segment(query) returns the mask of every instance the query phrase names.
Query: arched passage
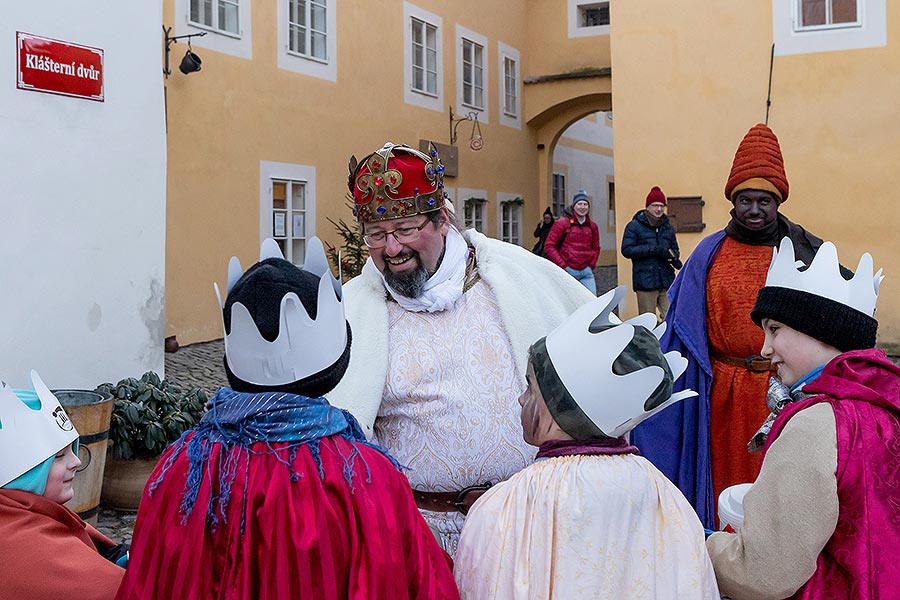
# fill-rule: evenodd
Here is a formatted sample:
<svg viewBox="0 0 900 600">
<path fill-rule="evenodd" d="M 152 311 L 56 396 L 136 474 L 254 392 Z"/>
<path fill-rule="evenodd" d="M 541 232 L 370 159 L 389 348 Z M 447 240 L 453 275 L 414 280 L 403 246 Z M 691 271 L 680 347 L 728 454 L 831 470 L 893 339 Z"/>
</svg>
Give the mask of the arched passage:
<svg viewBox="0 0 900 600">
<path fill-rule="evenodd" d="M 554 150 L 559 139 L 569 126 L 583 118 L 599 111 L 611 111 L 612 105 L 610 92 L 583 95 L 565 100 L 551 106 L 528 121 L 528 125 L 535 129 L 538 148 L 538 202 L 533 209 L 535 213 L 527 216 L 529 220 L 537 220 L 543 207 L 551 205 L 551 193 Z"/>
</svg>

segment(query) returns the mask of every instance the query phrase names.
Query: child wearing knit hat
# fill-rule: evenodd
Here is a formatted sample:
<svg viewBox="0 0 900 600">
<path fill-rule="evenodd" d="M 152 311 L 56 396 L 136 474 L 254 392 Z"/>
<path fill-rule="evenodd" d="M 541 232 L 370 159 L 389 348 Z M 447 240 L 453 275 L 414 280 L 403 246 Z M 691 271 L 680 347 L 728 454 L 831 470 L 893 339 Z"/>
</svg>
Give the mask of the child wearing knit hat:
<svg viewBox="0 0 900 600">
<path fill-rule="evenodd" d="M 596 296 L 597 291 L 593 269 L 597 264 L 600 253 L 600 244 L 599 229 L 590 216 L 590 200 L 585 190 L 579 190 L 574 196 L 569 216 L 556 221 L 547 237 L 544 248 L 547 258 L 565 270 Z"/>
<path fill-rule="evenodd" d="M 775 366 L 778 379 L 773 381 L 769 406 L 772 413 L 754 439 L 764 445 L 765 459 L 759 476 L 743 500 L 743 522 L 736 533 L 715 533 L 707 540 L 721 592 L 733 598 L 894 598 L 900 586 L 900 563 L 896 559 L 900 533 L 896 525 L 900 495 L 896 470 L 900 455 L 900 371 L 875 344 L 877 321 L 873 318 L 882 272 L 874 274 L 871 255 L 864 254 L 852 279 L 842 277 L 834 245 L 825 242 L 808 268 L 797 269 L 792 241 L 785 237 L 769 268 L 765 286 L 759 292 L 750 318 L 765 331 L 761 354 Z"/>
</svg>

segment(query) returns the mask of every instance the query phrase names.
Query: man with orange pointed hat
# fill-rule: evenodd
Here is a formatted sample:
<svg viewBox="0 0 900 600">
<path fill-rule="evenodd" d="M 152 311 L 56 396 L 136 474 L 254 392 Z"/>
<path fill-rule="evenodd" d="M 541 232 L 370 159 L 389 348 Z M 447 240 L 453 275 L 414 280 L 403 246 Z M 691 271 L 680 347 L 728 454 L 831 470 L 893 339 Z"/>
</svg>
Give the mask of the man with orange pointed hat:
<svg viewBox="0 0 900 600">
<path fill-rule="evenodd" d="M 873 274 L 873 258 L 865 253 L 850 281 L 841 275 L 834 244 L 823 244 L 807 270 L 797 269 L 793 242 L 783 239 L 749 317 L 765 334 L 760 354 L 775 365 L 780 392 L 769 399 L 771 414 L 755 438 L 763 445 L 765 458 L 758 478 L 743 498 L 742 521 L 736 532 L 716 532 L 706 541 L 722 592 L 733 599 L 897 598 L 900 591 L 899 531 L 900 483 L 896 472 L 900 457 L 900 369 L 876 345 L 875 307 L 882 278 L 881 271 Z"/>
<path fill-rule="evenodd" d="M 758 123 L 747 132 L 737 149 L 723 193 L 732 204 L 731 219 L 724 229 L 704 238 L 684 264 L 668 293 L 671 304 L 666 320 L 669 326 L 661 342 L 664 350 L 678 350 L 689 359 L 689 367 L 680 384 L 698 391 L 698 401 L 685 402 L 637 427 L 632 438 L 643 454 L 680 487 L 708 528 L 714 529 L 716 499 L 724 488 L 756 479 L 761 463 L 761 454 L 748 452 L 748 442 L 769 413 L 765 400 L 773 365 L 758 354 L 764 336 L 748 317 L 758 290 L 763 286 L 774 246 L 785 236 L 793 241 L 798 259 L 808 264 L 823 241 L 778 212 L 790 193 L 779 141 L 770 128 Z"/>
<path fill-rule="evenodd" d="M 531 464 L 535 452 L 520 437 L 517 399 L 524 385 L 528 347 L 594 295 L 561 269 L 519 246 L 491 239 L 474 230 L 458 231 L 443 188 L 443 167 L 433 146 L 427 154 L 406 146 L 388 143 L 359 162 L 351 158 L 349 185 L 360 227 L 370 255 L 360 275 L 345 286 L 348 319 L 355 335 L 347 376 L 328 398 L 358 418 L 364 431 L 404 464 L 418 505 L 444 549 L 453 556 L 466 511 L 483 490 Z"/>
<path fill-rule="evenodd" d="M 447 555 L 440 549 L 414 503 L 409 486 L 396 461 L 382 449 L 368 442 L 352 414 L 334 407 L 324 398 L 344 375 L 350 355 L 351 329 L 345 319 L 341 286 L 331 275 L 321 242 L 315 236 L 309 240 L 303 270 L 285 260 L 275 242 L 268 238 L 262 245 L 259 261 L 244 272 L 235 257 L 228 266 L 228 291 L 222 312 L 225 328 L 225 365 L 230 387 L 218 389 L 199 424 L 167 449 L 150 478 L 139 508 L 128 572 L 117 597 L 121 600 L 245 600 L 296 599 L 335 600 L 458 599 Z"/>
</svg>

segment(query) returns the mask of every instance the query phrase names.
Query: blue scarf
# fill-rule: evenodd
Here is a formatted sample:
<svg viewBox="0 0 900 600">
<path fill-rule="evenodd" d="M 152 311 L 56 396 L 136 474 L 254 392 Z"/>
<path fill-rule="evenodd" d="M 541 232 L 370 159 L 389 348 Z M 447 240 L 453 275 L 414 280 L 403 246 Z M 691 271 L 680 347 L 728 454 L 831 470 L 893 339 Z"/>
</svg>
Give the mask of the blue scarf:
<svg viewBox="0 0 900 600">
<path fill-rule="evenodd" d="M 249 470 L 249 454 L 271 454 L 289 470 L 291 482 L 296 482 L 303 476 L 292 468 L 298 448 L 303 444 L 308 447 L 317 466 L 320 478 L 325 476 L 321 461 L 319 443 L 322 438 L 336 435 L 351 442 L 352 450 L 348 456 L 342 456 L 344 463 L 343 476 L 351 487 L 355 460 L 359 454 L 357 443 L 380 451 L 399 470 L 400 464 L 382 448 L 367 441 L 358 421 L 347 411 L 333 407 L 323 398 L 314 398 L 282 392 L 250 393 L 237 392 L 229 388 L 221 388 L 207 403 L 207 411 L 195 428 L 186 432 L 176 441 L 157 478 L 150 483 L 147 491 L 151 496 L 185 447 L 190 465 L 179 510 L 184 524 L 193 509 L 214 443 L 224 446 L 219 455 L 225 457 L 220 472 L 218 485 L 211 486 L 212 493 L 207 508 L 207 519 L 213 531 L 225 516 L 237 467 L 244 456 L 245 469 Z M 266 450 L 250 449 L 251 445 L 260 442 L 266 444 Z M 363 458 L 367 474 L 366 482 L 371 482 L 371 471 Z M 243 498 L 245 502 L 249 478 L 245 477 Z M 287 447 L 273 448 L 272 443 L 287 443 Z M 241 532 L 245 529 L 242 515 Z"/>
</svg>

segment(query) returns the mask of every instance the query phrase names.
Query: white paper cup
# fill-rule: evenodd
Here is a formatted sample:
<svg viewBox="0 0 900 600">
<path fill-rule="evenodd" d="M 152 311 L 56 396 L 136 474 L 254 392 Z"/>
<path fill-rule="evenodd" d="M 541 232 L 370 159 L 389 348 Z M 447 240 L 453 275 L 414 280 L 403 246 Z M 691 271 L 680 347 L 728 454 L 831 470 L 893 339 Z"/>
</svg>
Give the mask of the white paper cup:
<svg viewBox="0 0 900 600">
<path fill-rule="evenodd" d="M 737 532 L 742 524 L 744 514 L 743 507 L 743 498 L 752 486 L 751 482 L 732 486 L 723 490 L 718 499 L 718 513 L 720 529 L 724 530 L 728 524 Z"/>
</svg>

